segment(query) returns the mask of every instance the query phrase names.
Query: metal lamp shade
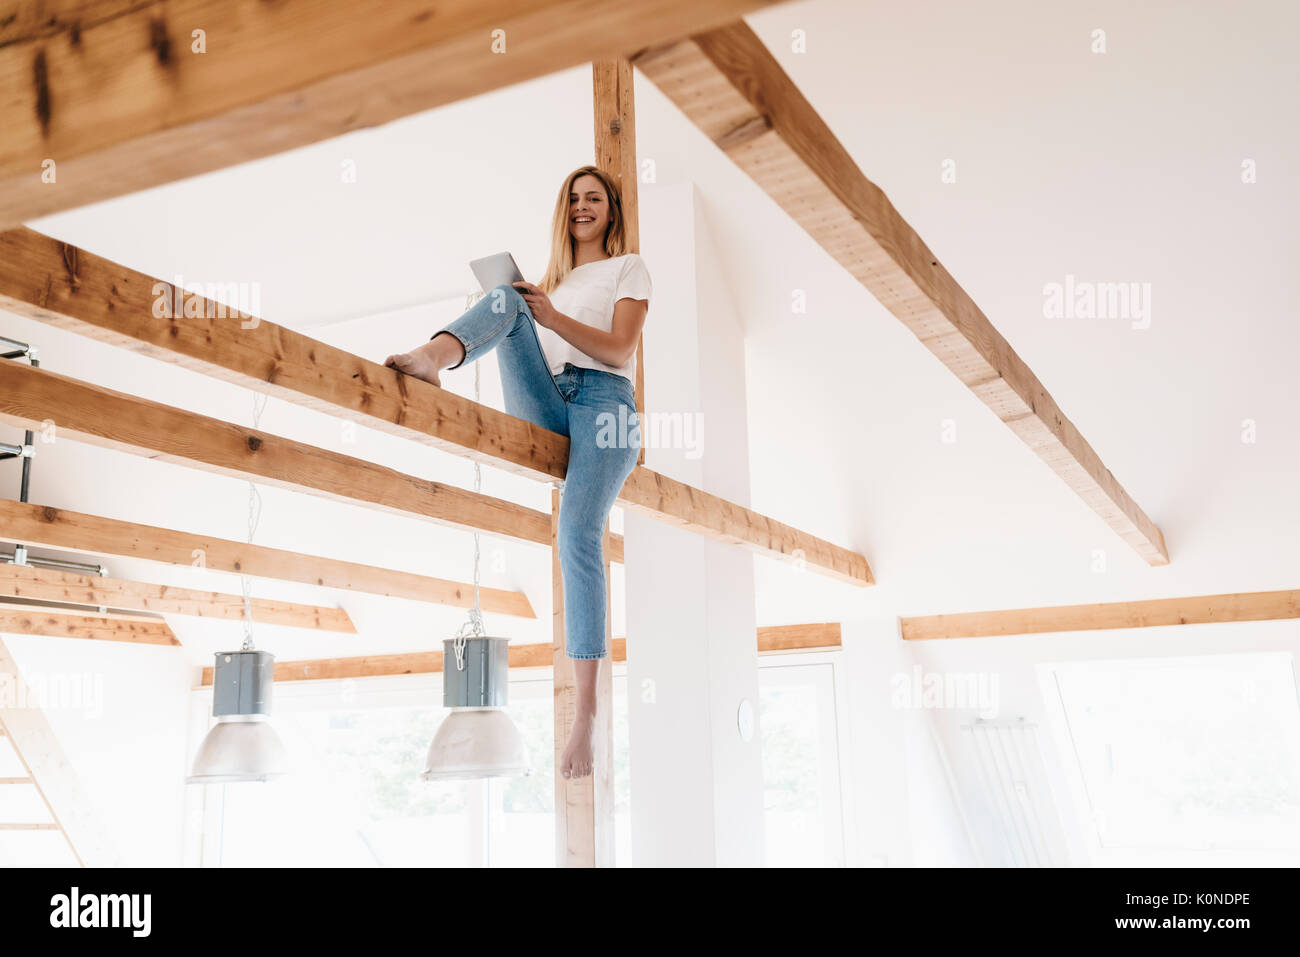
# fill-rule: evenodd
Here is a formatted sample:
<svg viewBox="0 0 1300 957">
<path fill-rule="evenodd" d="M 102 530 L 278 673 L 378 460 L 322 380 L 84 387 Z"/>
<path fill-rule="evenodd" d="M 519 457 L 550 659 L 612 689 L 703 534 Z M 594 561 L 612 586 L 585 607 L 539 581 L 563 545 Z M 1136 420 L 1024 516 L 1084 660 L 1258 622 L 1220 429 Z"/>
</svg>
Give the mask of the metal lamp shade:
<svg viewBox="0 0 1300 957">
<path fill-rule="evenodd" d="M 288 774 L 290 770 L 287 751 L 269 721 L 274 658 L 270 653 L 257 651 L 217 653 L 214 672 L 213 715 L 218 719 L 201 744 L 188 783 L 201 784 L 268 781 Z"/>
<path fill-rule="evenodd" d="M 495 708 L 456 710 L 442 722 L 429 748 L 423 776 L 425 780 L 451 780 L 531 774 L 525 743 L 513 722 L 504 711 Z"/>
<path fill-rule="evenodd" d="M 209 731 L 199 749 L 191 775 L 187 779 L 187 783 L 202 784 L 245 782 L 263 782 L 285 776 L 289 773 L 289 761 L 286 749 L 265 715 L 222 716 Z"/>
<path fill-rule="evenodd" d="M 463 668 L 457 666 L 453 639 L 445 639 L 443 657 L 444 705 L 453 711 L 441 724 L 429 748 L 423 776 L 425 780 L 448 780 L 531 774 L 531 769 L 523 737 L 503 709 L 507 702 L 508 680 L 508 639 L 487 637 L 466 638 Z"/>
</svg>

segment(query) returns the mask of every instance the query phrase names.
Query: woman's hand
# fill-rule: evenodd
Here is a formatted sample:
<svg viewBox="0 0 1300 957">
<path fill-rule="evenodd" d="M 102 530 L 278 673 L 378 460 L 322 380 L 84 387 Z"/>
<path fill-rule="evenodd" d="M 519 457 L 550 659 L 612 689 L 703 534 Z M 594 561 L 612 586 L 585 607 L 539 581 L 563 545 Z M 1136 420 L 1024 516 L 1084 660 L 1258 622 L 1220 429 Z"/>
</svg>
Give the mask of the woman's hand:
<svg viewBox="0 0 1300 957">
<path fill-rule="evenodd" d="M 552 304 L 547 294 L 534 284 L 521 281 L 513 284 L 515 288 L 519 290 L 528 306 L 537 324 L 545 328 L 552 328 L 559 314 Z"/>
</svg>

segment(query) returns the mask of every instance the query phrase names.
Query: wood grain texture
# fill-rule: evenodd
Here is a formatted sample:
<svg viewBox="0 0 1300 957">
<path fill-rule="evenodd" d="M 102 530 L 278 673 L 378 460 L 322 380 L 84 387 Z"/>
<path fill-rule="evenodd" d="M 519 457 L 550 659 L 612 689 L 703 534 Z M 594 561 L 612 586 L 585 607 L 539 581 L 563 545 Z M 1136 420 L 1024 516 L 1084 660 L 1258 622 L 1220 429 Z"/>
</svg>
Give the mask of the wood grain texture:
<svg viewBox="0 0 1300 957">
<path fill-rule="evenodd" d="M 443 656 L 441 651 L 343 657 L 277 662 L 274 666 L 274 681 L 334 680 L 419 674 L 437 674 L 443 671 Z M 511 645 L 508 650 L 509 668 L 551 668 L 553 647 L 548 642 L 519 645 Z M 213 679 L 213 667 L 205 667 L 201 674 L 201 686 L 211 686 Z"/>
<path fill-rule="evenodd" d="M 1169 555 L 1161 532 L 1125 491 L 1033 373 L 880 190 L 862 174 L 854 160 L 750 28 L 738 22 L 674 43 L 648 49 L 633 57 L 634 64 L 851 275 L 855 277 L 1118 534 L 1151 565 L 1167 564 Z"/>
<path fill-rule="evenodd" d="M 554 796 L 556 867 L 593 867 L 596 863 L 596 831 L 598 826 L 593 778 L 567 779 L 560 773 L 562 757 L 576 719 L 577 709 L 576 677 L 573 662 L 567 656 L 562 572 L 558 542 L 561 492 L 553 487 L 551 508 L 553 637 L 552 642 Z"/>
<path fill-rule="evenodd" d="M 764 626 L 758 628 L 757 639 L 759 655 L 835 650 L 842 646 L 842 633 L 841 624 L 836 622 Z"/>
<path fill-rule="evenodd" d="M 275 663 L 275 681 L 318 680 L 440 673 L 443 667 L 442 652 L 415 652 L 280 662 Z M 834 650 L 840 647 L 840 623 L 816 623 L 804 625 L 759 627 L 757 649 L 759 654 L 769 654 Z M 530 643 L 509 646 L 508 660 L 510 669 L 553 668 L 553 644 Z M 611 637 L 609 648 L 609 660 L 614 663 L 626 662 L 626 637 Z M 202 670 L 201 685 L 210 686 L 213 680 L 213 669 L 209 667 Z"/>
<path fill-rule="evenodd" d="M 360 678 L 418 674 L 440 674 L 443 666 L 441 651 L 436 651 L 287 661 L 276 661 L 273 666 L 275 682 L 354 679 Z M 214 669 L 210 666 L 202 669 L 201 686 L 210 687 L 214 680 Z"/>
<path fill-rule="evenodd" d="M 207 535 L 118 520 L 70 510 L 0 499 L 0 525 L 5 540 L 30 546 L 62 549 L 98 555 L 136 558 L 173 565 L 199 567 L 232 574 L 294 582 L 464 608 L 473 607 L 473 585 L 401 571 L 212 537 Z M 537 617 L 524 593 L 485 587 L 481 589 L 481 605 L 485 611 L 525 618 Z"/>
<path fill-rule="evenodd" d="M 0 604 L 0 634 L 111 641 L 139 644 L 177 646 L 181 644 L 168 624 L 160 619 L 150 619 L 127 615 L 94 615 L 30 606 Z"/>
<path fill-rule="evenodd" d="M 15 823 L 5 822 L 0 824 L 0 831 L 56 831 L 61 830 L 58 824 L 50 822 L 29 822 Z"/>
<path fill-rule="evenodd" d="M 593 62 L 593 98 L 595 165 L 613 176 L 619 185 L 629 253 L 639 253 L 639 213 L 634 81 L 631 63 L 626 57 L 602 58 Z M 645 411 L 644 359 L 643 336 L 637 341 L 634 391 L 638 414 L 643 416 Z M 638 465 L 645 465 L 645 450 L 643 446 L 638 452 Z"/>
<path fill-rule="evenodd" d="M 600 662 L 597 676 L 596 695 L 597 708 L 593 738 L 593 772 L 590 779 L 593 793 L 594 838 L 593 859 L 594 867 L 616 867 L 614 722 L 612 609 L 611 536 L 607 522 L 603 538 L 606 612 L 605 623 L 606 658 Z"/>
<path fill-rule="evenodd" d="M 549 518 L 543 513 L 507 501 L 420 478 L 364 460 L 129 395 L 14 361 L 0 363 L 0 421 L 40 431 L 44 422 L 54 422 L 58 440 L 70 439 L 226 476 L 253 481 L 404 516 L 412 516 L 449 527 L 474 529 L 487 534 L 545 544 L 549 541 Z"/>
<path fill-rule="evenodd" d="M 924 640 L 989 637 L 1183 625 L 1292 619 L 1300 618 L 1300 590 L 1236 593 L 1136 601 L 1015 609 L 900 618 L 901 635 L 906 640 Z"/>
<path fill-rule="evenodd" d="M 620 55 L 737 18 L 769 0 L 716 0 L 706 5 L 684 0 L 277 0 L 169 0 L 162 2 L 47 0 L 25 3 L 3 0 L 11 14 L 0 19 L 0 130 L 0 225 L 5 226 L 289 150 L 613 55 Z M 55 183 L 41 182 L 42 161 L 58 163 Z M 206 52 L 195 52 L 195 29 L 205 31 Z"/>
<path fill-rule="evenodd" d="M 241 622 L 246 617 L 243 595 L 214 592 L 89 575 L 66 571 L 8 564 L 0 566 L 0 594 L 12 598 L 65 603 Z M 251 617 L 258 623 L 353 634 L 357 630 L 345 610 L 263 598 L 251 598 L 250 603 Z"/>
<path fill-rule="evenodd" d="M 257 317 L 245 320 L 218 303 L 199 297 L 185 299 L 185 317 L 154 315 L 157 302 L 175 302 L 172 284 L 157 280 L 26 228 L 0 232 L 0 306 L 17 314 L 272 395 L 283 400 L 520 474 L 550 482 L 566 475 L 569 439 Z M 860 586 L 874 583 L 864 556 L 640 466 L 621 491 L 619 503 L 656 519 Z M 547 517 L 536 512 L 529 531 L 530 541 L 546 541 L 537 537 Z M 622 541 L 615 541 L 615 560 L 621 560 Z"/>
<path fill-rule="evenodd" d="M 848 584 L 863 586 L 874 584 L 873 575 L 865 557 L 717 496 L 643 467 L 634 470 L 620 492 L 619 503 L 625 508 L 669 524 L 673 524 L 717 541 L 739 546 L 760 555 L 777 558 Z"/>
</svg>

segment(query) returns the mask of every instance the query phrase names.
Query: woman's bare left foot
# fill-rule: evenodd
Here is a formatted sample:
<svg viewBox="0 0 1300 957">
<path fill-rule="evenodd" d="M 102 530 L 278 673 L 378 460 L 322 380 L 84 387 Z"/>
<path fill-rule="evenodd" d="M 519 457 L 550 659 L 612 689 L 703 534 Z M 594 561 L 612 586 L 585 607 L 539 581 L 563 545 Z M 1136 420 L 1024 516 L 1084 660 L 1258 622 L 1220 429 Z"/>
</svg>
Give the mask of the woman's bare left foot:
<svg viewBox="0 0 1300 957">
<path fill-rule="evenodd" d="M 580 716 L 575 723 L 568 742 L 561 759 L 560 768 L 561 775 L 567 779 L 576 779 L 585 777 L 591 774 L 593 769 L 593 756 L 592 735 L 594 723 L 594 716 L 589 718 Z"/>
<path fill-rule="evenodd" d="M 391 355 L 386 359 L 385 366 L 393 368 L 403 373 L 441 387 L 439 374 L 440 368 L 431 352 L 434 352 L 428 342 L 410 352 Z"/>
</svg>

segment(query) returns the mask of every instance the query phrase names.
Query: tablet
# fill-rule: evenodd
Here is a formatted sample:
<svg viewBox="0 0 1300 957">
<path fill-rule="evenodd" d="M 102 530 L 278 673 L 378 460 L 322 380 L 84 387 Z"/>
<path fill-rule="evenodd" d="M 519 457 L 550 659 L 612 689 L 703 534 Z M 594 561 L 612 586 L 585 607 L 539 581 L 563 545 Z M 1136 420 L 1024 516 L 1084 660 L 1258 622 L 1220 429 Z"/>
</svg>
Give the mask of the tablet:
<svg viewBox="0 0 1300 957">
<path fill-rule="evenodd" d="M 501 252 L 489 256 L 471 261 L 469 265 L 485 294 L 500 285 L 511 285 L 525 280 L 510 252 Z"/>
</svg>

